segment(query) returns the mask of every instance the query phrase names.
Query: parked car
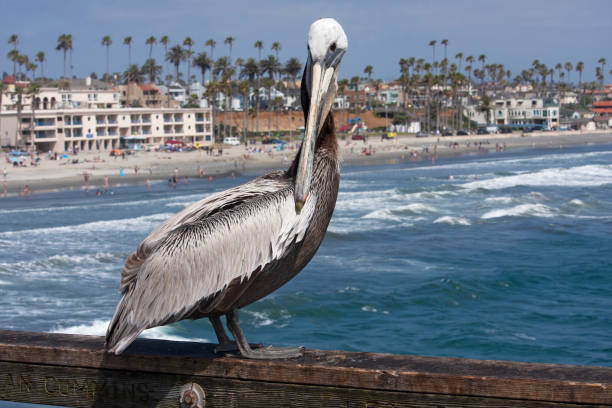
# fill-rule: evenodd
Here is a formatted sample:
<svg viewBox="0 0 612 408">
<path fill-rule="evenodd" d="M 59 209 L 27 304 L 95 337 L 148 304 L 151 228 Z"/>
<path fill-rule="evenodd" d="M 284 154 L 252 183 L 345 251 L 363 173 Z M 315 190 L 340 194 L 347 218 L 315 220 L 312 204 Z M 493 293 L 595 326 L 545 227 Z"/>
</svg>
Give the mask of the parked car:
<svg viewBox="0 0 612 408">
<path fill-rule="evenodd" d="M 469 135 L 469 132 L 466 130 L 458 130 L 456 133 L 456 135 L 460 136 L 464 136 Z"/>
<path fill-rule="evenodd" d="M 489 134 L 489 131 L 485 128 L 479 128 L 478 127 L 477 132 L 478 135 Z"/>
<path fill-rule="evenodd" d="M 240 145 L 240 140 L 236 137 L 225 137 L 223 140 L 223 144 L 231 145 L 235 146 Z"/>
<path fill-rule="evenodd" d="M 352 140 L 359 140 L 366 141 L 366 139 L 364 135 L 359 134 L 356 134 L 352 135 Z"/>
<path fill-rule="evenodd" d="M 453 136 L 453 133 L 449 130 L 443 130 L 441 134 L 443 136 Z"/>
<path fill-rule="evenodd" d="M 389 140 L 394 139 L 397 135 L 397 133 L 395 132 L 389 132 L 387 133 L 383 133 L 381 137 L 381 139 L 385 140 Z"/>
<path fill-rule="evenodd" d="M 416 133 L 416 137 L 428 137 L 428 134 L 427 133 L 423 131 L 420 131 Z"/>
</svg>

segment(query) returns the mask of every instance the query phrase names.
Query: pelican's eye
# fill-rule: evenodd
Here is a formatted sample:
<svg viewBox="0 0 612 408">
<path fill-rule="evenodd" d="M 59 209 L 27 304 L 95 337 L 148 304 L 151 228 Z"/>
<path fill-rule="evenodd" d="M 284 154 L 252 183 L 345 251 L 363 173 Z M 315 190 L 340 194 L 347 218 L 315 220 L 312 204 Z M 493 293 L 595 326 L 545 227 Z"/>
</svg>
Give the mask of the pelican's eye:
<svg viewBox="0 0 612 408">
<path fill-rule="evenodd" d="M 335 42 L 331 44 L 329 48 L 329 49 L 331 52 L 335 52 L 336 48 L 336 44 Z"/>
</svg>

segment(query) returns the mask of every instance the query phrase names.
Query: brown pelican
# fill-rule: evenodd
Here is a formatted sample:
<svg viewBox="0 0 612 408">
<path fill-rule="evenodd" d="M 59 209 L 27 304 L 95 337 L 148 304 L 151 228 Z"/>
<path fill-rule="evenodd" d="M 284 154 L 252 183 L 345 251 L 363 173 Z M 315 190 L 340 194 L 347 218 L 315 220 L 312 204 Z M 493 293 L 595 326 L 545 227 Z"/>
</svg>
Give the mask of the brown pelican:
<svg viewBox="0 0 612 408">
<path fill-rule="evenodd" d="M 339 158 L 333 118 L 330 111 L 337 89 L 337 76 L 339 64 L 347 48 L 347 38 L 340 24 L 332 18 L 316 20 L 310 27 L 308 38 L 308 57 L 301 84 L 301 97 L 305 120 L 305 135 L 300 149 L 288 170 L 269 173 L 244 184 L 210 196 L 186 208 L 171 218 L 150 234 L 127 260 L 121 274 L 120 290 L 122 295 L 106 334 L 106 348 L 115 355 L 123 352 L 143 330 L 185 319 L 209 317 L 219 341 L 218 350 L 238 349 L 242 356 L 250 358 L 284 358 L 300 356 L 300 349 L 251 348 L 240 327 L 237 310 L 258 300 L 277 289 L 294 277 L 313 257 L 323 239 L 335 206 L 339 184 Z M 227 326 L 236 342 L 231 342 L 221 322 L 221 315 L 226 315 Z"/>
</svg>

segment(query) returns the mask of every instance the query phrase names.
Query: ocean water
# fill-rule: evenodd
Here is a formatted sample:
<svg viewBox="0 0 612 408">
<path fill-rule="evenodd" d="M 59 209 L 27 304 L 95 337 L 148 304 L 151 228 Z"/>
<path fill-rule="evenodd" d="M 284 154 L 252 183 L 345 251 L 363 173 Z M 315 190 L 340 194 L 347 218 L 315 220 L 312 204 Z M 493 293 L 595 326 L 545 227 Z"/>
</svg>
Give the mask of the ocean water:
<svg viewBox="0 0 612 408">
<path fill-rule="evenodd" d="M 296 278 L 276 292 L 241 311 L 241 323 L 249 341 L 311 348 L 612 366 L 612 145 L 554 149 L 528 150 L 441 160 L 436 163 L 403 161 L 381 165 L 343 167 L 338 203 L 326 237 L 315 258 Z M 169 216 L 202 197 L 253 178 L 248 176 L 207 181 L 196 180 L 172 190 L 164 183 L 154 184 L 150 191 L 141 186 L 115 187 L 113 196 L 97 197 L 80 190 L 0 199 L 0 327 L 6 329 L 103 335 L 119 298 L 118 287 L 123 262 L 145 236 Z M 147 330 L 143 337 L 216 342 L 216 337 L 207 319 Z"/>
</svg>

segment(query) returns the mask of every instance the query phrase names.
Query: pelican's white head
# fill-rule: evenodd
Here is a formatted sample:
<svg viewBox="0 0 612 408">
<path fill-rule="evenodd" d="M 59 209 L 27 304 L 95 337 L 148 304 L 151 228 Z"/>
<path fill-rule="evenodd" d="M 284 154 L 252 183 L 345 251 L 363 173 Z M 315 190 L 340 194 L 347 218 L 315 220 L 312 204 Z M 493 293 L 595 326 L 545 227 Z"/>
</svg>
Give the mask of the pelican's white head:
<svg viewBox="0 0 612 408">
<path fill-rule="evenodd" d="M 340 62 L 347 49 L 348 43 L 347 37 L 341 25 L 335 20 L 331 18 L 324 18 L 316 21 L 311 25 L 308 36 L 308 57 L 302 80 L 305 86 L 309 101 L 306 103 L 302 102 L 304 107 L 308 107 L 308 113 L 297 172 L 294 196 L 297 210 L 299 213 L 308 195 L 313 165 L 315 144 L 318 135 L 330 110 L 337 92 L 337 75 Z"/>
</svg>

